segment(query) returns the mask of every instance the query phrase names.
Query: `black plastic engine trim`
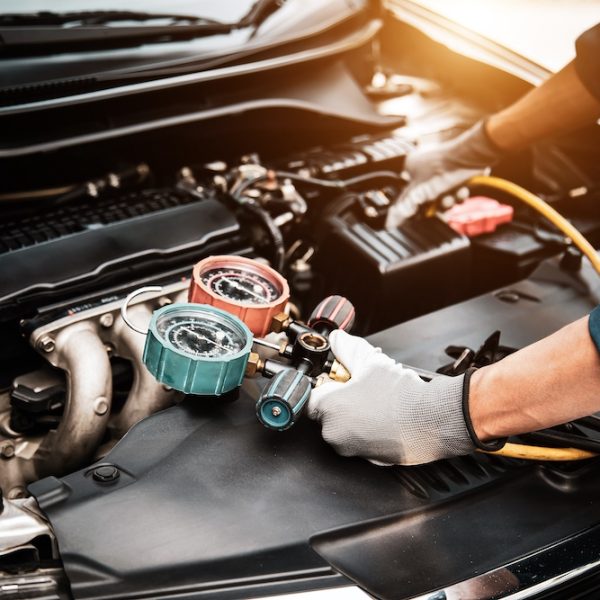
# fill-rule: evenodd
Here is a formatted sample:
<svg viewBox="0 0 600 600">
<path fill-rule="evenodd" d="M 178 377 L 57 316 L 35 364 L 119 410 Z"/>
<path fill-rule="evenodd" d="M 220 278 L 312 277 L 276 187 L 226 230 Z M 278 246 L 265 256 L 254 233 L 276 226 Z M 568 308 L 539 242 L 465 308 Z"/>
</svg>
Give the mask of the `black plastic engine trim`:
<svg viewBox="0 0 600 600">
<path fill-rule="evenodd" d="M 111 485 L 95 482 L 88 468 L 59 479 L 47 478 L 29 486 L 56 531 L 60 551 L 75 598 L 247 598 L 275 591 L 291 579 L 299 590 L 317 589 L 325 581 L 342 586 L 348 579 L 332 577 L 331 566 L 379 598 L 406 598 L 494 569 L 598 524 L 599 461 L 573 466 L 539 465 L 477 454 L 418 467 L 380 468 L 362 460 L 339 457 L 322 439 L 317 424 L 305 419 L 284 434 L 265 429 L 256 422 L 254 405 L 261 382 L 247 380 L 236 403 L 210 403 L 192 398 L 137 423 L 103 460 L 120 468 L 120 477 Z M 515 284 L 540 298 L 536 303 L 524 299 L 510 305 L 491 293 L 371 336 L 371 340 L 402 362 L 430 369 L 446 359 L 443 349 L 450 343 L 474 344 L 496 326 L 517 347 L 535 340 L 588 311 L 593 301 L 588 291 L 553 279 L 551 269 L 540 279 Z"/>
<path fill-rule="evenodd" d="M 67 287 L 84 281 L 97 279 L 100 274 L 150 258 L 165 258 L 203 247 L 211 242 L 229 237 L 239 232 L 240 227 L 230 211 L 215 199 L 207 199 L 190 204 L 137 217 L 76 233 L 0 255 L 0 305 L 17 297 Z"/>
</svg>

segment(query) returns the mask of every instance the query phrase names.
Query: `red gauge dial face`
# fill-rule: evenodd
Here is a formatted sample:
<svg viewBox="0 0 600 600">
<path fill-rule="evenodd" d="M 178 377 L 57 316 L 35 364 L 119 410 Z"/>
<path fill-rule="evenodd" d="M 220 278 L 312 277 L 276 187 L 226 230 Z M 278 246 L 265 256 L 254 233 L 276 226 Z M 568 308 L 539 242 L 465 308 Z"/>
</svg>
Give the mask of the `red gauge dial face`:
<svg viewBox="0 0 600 600">
<path fill-rule="evenodd" d="M 190 302 L 211 305 L 227 311 L 239 317 L 249 328 L 255 336 L 262 336 L 268 333 L 274 316 L 284 310 L 289 298 L 289 287 L 285 279 L 276 271 L 259 261 L 239 256 L 220 255 L 206 258 L 195 264 L 188 297 Z"/>
<path fill-rule="evenodd" d="M 281 296 L 282 291 L 279 285 L 262 275 L 251 270 L 237 267 L 217 267 L 208 269 L 201 274 L 201 281 L 212 293 L 221 298 L 244 304 L 260 306 L 273 303 Z"/>
</svg>

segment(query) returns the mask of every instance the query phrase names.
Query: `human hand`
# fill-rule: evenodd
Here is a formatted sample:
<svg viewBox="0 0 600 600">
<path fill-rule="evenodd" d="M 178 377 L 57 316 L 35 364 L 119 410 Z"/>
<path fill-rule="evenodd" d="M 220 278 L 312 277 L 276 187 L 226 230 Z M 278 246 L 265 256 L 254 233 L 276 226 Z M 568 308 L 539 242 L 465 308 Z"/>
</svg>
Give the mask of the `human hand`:
<svg viewBox="0 0 600 600">
<path fill-rule="evenodd" d="M 347 383 L 327 382 L 313 390 L 308 406 L 308 417 L 321 422 L 323 438 L 342 456 L 360 456 L 378 463 L 412 465 L 468 453 L 474 448 L 465 423 L 462 408 L 462 393 L 463 377 L 439 377 L 426 383 L 413 371 L 402 366 L 360 337 L 350 335 L 339 329 L 330 334 L 331 348 L 336 357 L 351 372 L 351 379 Z"/>
<path fill-rule="evenodd" d="M 502 157 L 502 152 L 491 140 L 485 130 L 485 121 L 480 121 L 467 131 L 455 138 L 430 149 L 416 149 L 407 156 L 404 169 L 410 174 L 410 181 L 387 213 L 386 228 L 397 228 L 405 220 L 415 214 L 420 206 L 437 198 L 463 184 L 473 176 L 483 174 Z"/>
</svg>

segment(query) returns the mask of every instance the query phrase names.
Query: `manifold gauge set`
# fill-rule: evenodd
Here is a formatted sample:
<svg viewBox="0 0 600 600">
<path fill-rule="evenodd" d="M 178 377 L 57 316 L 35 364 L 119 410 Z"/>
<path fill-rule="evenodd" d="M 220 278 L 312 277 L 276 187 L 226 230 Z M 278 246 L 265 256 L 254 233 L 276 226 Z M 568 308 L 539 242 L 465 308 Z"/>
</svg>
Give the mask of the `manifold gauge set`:
<svg viewBox="0 0 600 600">
<path fill-rule="evenodd" d="M 159 286 L 143 287 L 129 294 L 121 307 L 122 318 L 129 327 L 146 336 L 143 361 L 150 373 L 164 385 L 189 395 L 202 396 L 222 396 L 238 389 L 246 376 L 261 374 L 270 380 L 262 391 L 256 405 L 257 418 L 266 427 L 277 430 L 285 430 L 292 426 L 300 417 L 314 387 L 324 374 L 338 381 L 346 381 L 350 375 L 332 356 L 328 340 L 330 332 L 338 328 L 349 330 L 354 322 L 354 307 L 342 296 L 330 296 L 319 303 L 306 323 L 292 319 L 286 310 L 289 299 L 289 284 L 279 273 L 261 262 L 243 257 L 226 255 L 207 257 L 194 266 L 188 294 L 188 302 L 168 304 L 153 312 L 147 331 L 139 328 L 128 316 L 127 309 L 134 298 L 143 293 L 161 291 Z M 261 357 L 258 348 L 268 348 L 284 360 Z M 271 332 L 282 334 L 279 344 L 262 338 Z"/>
</svg>

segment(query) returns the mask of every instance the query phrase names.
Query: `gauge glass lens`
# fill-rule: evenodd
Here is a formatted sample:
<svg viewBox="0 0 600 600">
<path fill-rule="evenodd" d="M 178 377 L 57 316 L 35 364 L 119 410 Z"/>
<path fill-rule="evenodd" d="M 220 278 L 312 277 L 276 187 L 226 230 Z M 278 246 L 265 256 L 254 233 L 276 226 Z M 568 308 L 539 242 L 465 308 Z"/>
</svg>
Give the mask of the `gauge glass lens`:
<svg viewBox="0 0 600 600">
<path fill-rule="evenodd" d="M 205 270 L 201 276 L 202 283 L 217 296 L 245 304 L 259 305 L 268 304 L 277 300 L 282 295 L 278 285 L 253 270 L 235 267 L 218 267 Z"/>
<path fill-rule="evenodd" d="M 192 356 L 213 358 L 230 356 L 239 353 L 246 344 L 246 336 L 239 328 L 216 315 L 190 310 L 167 313 L 160 317 L 157 322 L 158 333 L 180 351 Z"/>
</svg>

